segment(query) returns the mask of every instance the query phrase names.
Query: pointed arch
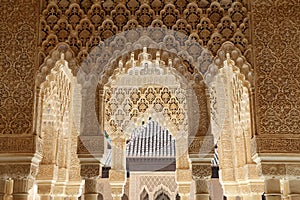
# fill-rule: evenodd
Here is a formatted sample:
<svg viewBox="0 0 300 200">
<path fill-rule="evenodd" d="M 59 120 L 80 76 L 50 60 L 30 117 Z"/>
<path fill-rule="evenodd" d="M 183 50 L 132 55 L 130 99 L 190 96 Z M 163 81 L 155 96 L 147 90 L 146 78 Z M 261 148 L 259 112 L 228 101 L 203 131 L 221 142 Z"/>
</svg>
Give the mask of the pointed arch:
<svg viewBox="0 0 300 200">
<path fill-rule="evenodd" d="M 140 194 L 140 200 L 149 200 L 149 193 L 146 187 L 145 186 Z"/>
<path fill-rule="evenodd" d="M 168 188 L 163 185 L 161 185 L 157 187 L 154 193 L 154 200 L 170 200 L 170 194 L 171 194 L 169 190 L 168 192 Z"/>
</svg>

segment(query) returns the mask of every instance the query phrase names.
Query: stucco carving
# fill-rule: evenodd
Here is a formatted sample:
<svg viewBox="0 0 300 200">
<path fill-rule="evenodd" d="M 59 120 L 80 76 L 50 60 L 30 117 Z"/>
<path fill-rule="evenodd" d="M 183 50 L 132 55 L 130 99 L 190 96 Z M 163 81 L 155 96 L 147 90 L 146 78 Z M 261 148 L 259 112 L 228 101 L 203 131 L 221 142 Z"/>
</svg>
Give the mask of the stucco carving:
<svg viewBox="0 0 300 200">
<path fill-rule="evenodd" d="M 256 106 L 257 132 L 259 135 L 266 134 L 299 134 L 299 117 L 294 117 L 299 115 L 299 101 L 295 99 L 295 95 L 299 96 L 299 68 L 299 42 L 299 21 L 293 12 L 299 5 L 298 1 L 289 2 L 289 1 L 264 1 L 252 1 L 253 14 L 253 36 L 256 65 L 255 67 L 256 73 L 261 75 L 257 78 L 256 92 L 257 90 L 256 101 Z M 269 18 L 273 13 L 277 13 L 275 17 Z M 290 13 L 285 11 L 290 9 Z M 276 144 L 280 147 L 280 142 Z"/>
</svg>

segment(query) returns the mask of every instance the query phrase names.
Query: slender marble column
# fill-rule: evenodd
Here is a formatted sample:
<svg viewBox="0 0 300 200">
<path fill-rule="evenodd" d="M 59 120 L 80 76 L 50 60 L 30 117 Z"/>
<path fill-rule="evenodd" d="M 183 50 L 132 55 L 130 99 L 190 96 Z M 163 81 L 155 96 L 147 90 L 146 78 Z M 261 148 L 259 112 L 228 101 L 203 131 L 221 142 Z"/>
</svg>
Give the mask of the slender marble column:
<svg viewBox="0 0 300 200">
<path fill-rule="evenodd" d="M 272 178 L 274 179 L 266 179 L 265 182 L 265 194 L 266 200 L 281 200 L 282 198 L 281 199 L 282 194 L 281 193 L 280 180 L 278 179 Z"/>
<path fill-rule="evenodd" d="M 33 185 L 33 179 L 29 178 L 23 178 L 19 179 L 13 179 L 13 200 L 28 200 L 29 192 Z"/>
</svg>

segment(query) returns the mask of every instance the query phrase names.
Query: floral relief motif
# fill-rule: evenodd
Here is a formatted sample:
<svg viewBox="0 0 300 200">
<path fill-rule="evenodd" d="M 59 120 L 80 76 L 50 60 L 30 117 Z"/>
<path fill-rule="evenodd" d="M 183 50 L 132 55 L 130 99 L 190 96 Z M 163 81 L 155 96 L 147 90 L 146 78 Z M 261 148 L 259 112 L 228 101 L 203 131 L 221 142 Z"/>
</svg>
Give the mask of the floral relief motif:
<svg viewBox="0 0 300 200">
<path fill-rule="evenodd" d="M 295 97 L 299 90 L 295 85 L 297 82 L 298 71 L 296 70 L 299 62 L 299 58 L 293 48 L 297 40 L 294 40 L 299 28 L 299 24 L 294 24 L 295 14 L 291 12 L 286 12 L 287 10 L 291 11 L 298 6 L 299 8 L 299 3 L 283 1 L 279 2 L 273 2 L 265 0 L 260 2 L 256 1 L 252 3 L 252 8 L 255 13 L 253 19 L 254 40 L 256 43 L 254 50 L 256 52 L 255 57 L 257 65 L 256 72 L 261 74 L 256 86 L 257 90 L 256 96 L 257 102 L 255 111 L 260 114 L 255 116 L 258 120 L 258 135 L 271 133 L 280 134 L 299 134 L 299 128 L 296 124 L 298 118 L 294 117 L 298 110 L 299 104 Z M 269 148 L 260 146 L 258 151 L 263 151 L 263 148 Z M 266 17 L 273 13 L 277 14 L 273 17 Z M 278 142 L 274 147 L 277 145 L 280 146 Z M 299 51 L 299 47 L 296 51 Z"/>
<path fill-rule="evenodd" d="M 15 2 L 6 1 L 1 3 L 2 8 L 1 13 L 2 18 L 0 32 L 1 37 L 0 54 L 0 83 L 4 84 L 1 90 L 0 104 L 1 128 L 0 134 L 10 135 L 13 134 L 23 134 L 28 135 L 32 133 L 33 124 L 32 122 L 33 116 L 34 96 L 33 92 L 34 90 L 35 68 L 34 64 L 36 59 L 38 32 L 38 2 L 21 2 L 15 5 Z M 59 11 L 55 7 L 45 14 L 49 20 L 51 26 L 56 23 L 59 18 L 52 18 L 53 15 L 61 16 L 55 11 Z M 7 151 L 14 151 L 14 149 L 18 149 L 17 144 L 13 144 Z"/>
</svg>

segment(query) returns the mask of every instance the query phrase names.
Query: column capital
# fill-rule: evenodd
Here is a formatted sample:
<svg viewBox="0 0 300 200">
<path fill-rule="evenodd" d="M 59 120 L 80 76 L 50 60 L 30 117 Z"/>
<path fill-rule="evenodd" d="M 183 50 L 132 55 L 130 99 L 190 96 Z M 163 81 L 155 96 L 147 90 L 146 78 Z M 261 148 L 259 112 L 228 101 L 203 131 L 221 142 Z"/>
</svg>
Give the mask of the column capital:
<svg viewBox="0 0 300 200">
<path fill-rule="evenodd" d="M 26 200 L 28 199 L 29 191 L 33 186 L 34 179 L 32 178 L 17 178 L 13 179 L 13 199 L 16 200 Z"/>
<path fill-rule="evenodd" d="M 21 179 L 25 179 L 34 178 L 36 175 L 38 170 L 37 165 L 29 163 L 22 164 L 20 163 L 13 164 L 9 163 L 1 165 L 0 166 L 0 178 L 4 178 Z"/>
<path fill-rule="evenodd" d="M 202 164 L 192 164 L 192 175 L 194 180 L 201 179 L 209 179 L 211 177 L 212 171 L 211 165 L 210 163 L 204 164 L 204 163 Z"/>
<path fill-rule="evenodd" d="M 116 200 L 114 199 L 119 200 L 119 199 L 121 200 L 122 197 L 124 193 L 124 187 L 120 186 L 112 186 L 111 189 L 113 199 Z"/>
<path fill-rule="evenodd" d="M 100 176 L 101 176 L 102 169 L 102 165 L 99 163 L 94 163 L 96 164 L 92 163 L 94 164 L 81 164 L 81 166 L 80 175 L 85 179 L 89 179 L 96 178 Z"/>
</svg>

